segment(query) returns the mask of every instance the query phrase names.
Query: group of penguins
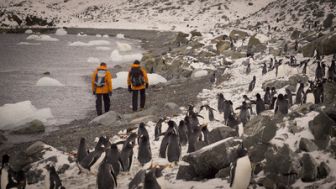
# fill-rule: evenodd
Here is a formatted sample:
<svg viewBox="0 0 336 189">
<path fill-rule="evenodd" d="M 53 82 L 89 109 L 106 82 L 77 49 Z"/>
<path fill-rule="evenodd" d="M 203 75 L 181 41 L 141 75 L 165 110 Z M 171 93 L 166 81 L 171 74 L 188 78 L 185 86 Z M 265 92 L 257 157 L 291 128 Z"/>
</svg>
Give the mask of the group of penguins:
<svg viewBox="0 0 336 189">
<path fill-rule="evenodd" d="M 162 189 L 157 179 L 162 176 L 162 172 L 167 165 L 152 164 L 152 153 L 150 143 L 150 137 L 144 123 L 140 123 L 138 127 L 127 129 L 127 134 L 124 140 L 119 141 L 115 143 L 111 143 L 108 137 L 100 136 L 93 150 L 91 152 L 87 146 L 85 138 L 81 138 L 78 149 L 76 162 L 79 169 L 79 174 L 92 174 L 96 175 L 97 189 L 113 189 L 118 187 L 117 177 L 122 172 L 129 172 L 133 162 L 134 147 L 138 144 L 138 150 L 137 159 L 142 167 L 144 168 L 138 171 L 128 185 L 129 189 L 143 188 L 146 189 Z M 177 125 L 175 121 L 164 118 L 159 119 L 154 128 L 154 140 L 158 141 L 162 138 L 159 150 L 159 157 L 167 159 L 172 165 L 177 164 L 180 159 L 182 146 L 188 145 L 187 152 L 190 153 L 195 151 L 200 148 L 209 144 L 208 137 L 209 130 L 206 125 L 200 125 L 198 118 L 204 118 L 198 113 L 194 111 L 194 107 L 190 104 L 186 116 Z M 242 182 L 234 182 L 235 172 L 237 169 L 237 174 L 245 173 L 246 182 L 243 182 L 243 189 L 247 188 L 251 175 L 251 166 L 246 149 L 241 144 L 237 150 L 237 161 L 232 163 L 231 176 L 231 188 L 241 188 Z M 4 155 L 2 160 L 1 175 L 1 189 L 15 188 L 24 189 L 26 185 L 25 173 L 22 171 L 16 173 L 9 167 L 9 155 Z M 45 167 L 49 172 L 45 177 L 45 187 L 49 189 L 65 189 L 59 176 L 54 166 L 50 164 Z M 203 105 L 200 110 L 207 109 L 209 112 L 209 120 L 215 120 L 213 113 L 214 109 L 207 105 Z M 162 126 L 165 121 L 169 127 L 164 131 L 162 131 Z M 150 166 L 143 166 L 150 162 Z M 137 128 L 137 132 L 133 131 Z M 122 147 L 118 148 L 119 144 Z"/>
</svg>

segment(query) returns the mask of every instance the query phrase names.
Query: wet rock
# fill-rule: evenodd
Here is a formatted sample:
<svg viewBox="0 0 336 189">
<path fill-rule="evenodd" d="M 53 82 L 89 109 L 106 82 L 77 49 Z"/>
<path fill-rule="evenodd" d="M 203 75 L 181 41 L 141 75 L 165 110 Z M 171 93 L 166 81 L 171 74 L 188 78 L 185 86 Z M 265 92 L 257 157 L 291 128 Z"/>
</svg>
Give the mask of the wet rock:
<svg viewBox="0 0 336 189">
<path fill-rule="evenodd" d="M 43 123 L 39 120 L 34 120 L 30 122 L 23 125 L 24 126 L 19 126 L 19 128 L 11 132 L 14 134 L 32 134 L 43 133 L 45 131 L 45 127 Z"/>
<path fill-rule="evenodd" d="M 267 49 L 266 45 L 262 44 L 259 39 L 254 36 L 250 37 L 250 38 L 248 42 L 247 48 L 249 49 L 249 52 L 257 53 L 258 52 L 262 52 L 266 50 Z"/>
<path fill-rule="evenodd" d="M 199 31 L 195 30 L 191 31 L 190 33 L 192 37 L 198 36 L 202 36 L 202 35 Z"/>
<path fill-rule="evenodd" d="M 262 143 L 266 144 L 267 143 L 275 136 L 277 129 L 276 123 L 269 117 L 267 116 L 259 115 L 254 117 L 248 122 L 247 123 L 244 128 L 244 133 L 248 136 L 244 141 L 244 145 L 247 147 L 254 146 L 255 144 Z"/>
<path fill-rule="evenodd" d="M 215 176 L 216 178 L 220 178 L 224 179 L 229 177 L 230 175 L 230 169 L 231 171 L 230 167 L 225 167 L 227 168 L 224 168 L 218 171 L 218 172 Z"/>
<path fill-rule="evenodd" d="M 218 171 L 229 166 L 231 162 L 235 161 L 237 157 L 236 151 L 241 142 L 241 140 L 233 138 L 227 138 L 229 139 L 222 140 L 210 145 L 192 153 L 186 155 L 182 159 L 187 162 L 192 166 L 196 173 L 200 178 L 214 178 Z"/>
<path fill-rule="evenodd" d="M 196 179 L 197 177 L 197 175 L 192 166 L 185 165 L 181 165 L 180 164 L 179 169 L 177 173 L 176 179 L 178 180 L 182 180 L 191 181 Z"/>
<path fill-rule="evenodd" d="M 301 138 L 300 141 L 299 145 L 299 149 L 306 152 L 310 152 L 318 150 L 318 148 L 314 142 L 306 138 Z"/>
<path fill-rule="evenodd" d="M 327 163 L 323 162 L 321 162 L 317 169 L 318 171 L 318 175 L 316 176 L 320 179 L 323 179 L 327 177 L 329 174 L 331 170 Z"/>
<path fill-rule="evenodd" d="M 240 30 L 232 30 L 229 35 L 230 37 L 231 38 L 237 40 L 241 39 L 245 39 L 249 36 L 248 33 Z"/>
<path fill-rule="evenodd" d="M 116 126 L 121 125 L 122 121 L 122 116 L 117 113 L 113 111 L 108 111 L 110 112 L 105 113 L 102 115 L 95 118 L 91 121 L 90 120 L 89 125 L 95 125 L 112 126 Z"/>
<path fill-rule="evenodd" d="M 216 45 L 216 49 L 218 54 L 222 54 L 222 53 L 230 48 L 230 42 L 228 41 L 224 41 L 223 40 L 219 41 Z"/>
<path fill-rule="evenodd" d="M 305 153 L 301 159 L 302 165 L 302 176 L 301 180 L 304 182 L 312 182 L 317 180 L 318 171 L 317 170 L 317 164 L 316 162 L 309 154 Z"/>
<path fill-rule="evenodd" d="M 227 138 L 236 136 L 237 135 L 236 130 L 229 127 L 219 127 L 210 131 L 208 137 L 210 145 L 211 144 Z"/>
<path fill-rule="evenodd" d="M 308 44 L 302 48 L 302 52 L 304 57 L 312 57 L 314 54 L 315 48 L 320 54 L 321 55 L 328 55 L 336 53 L 336 32 L 334 32 L 329 34 L 328 34 L 318 38 Z"/>
<path fill-rule="evenodd" d="M 319 112 L 321 113 L 313 119 L 313 120 L 309 122 L 309 128 L 312 133 L 313 134 L 315 139 L 315 143 L 322 149 L 326 149 L 327 146 L 329 141 L 329 138 L 332 134 L 333 128 L 336 124 L 328 115 L 323 112 Z"/>
</svg>

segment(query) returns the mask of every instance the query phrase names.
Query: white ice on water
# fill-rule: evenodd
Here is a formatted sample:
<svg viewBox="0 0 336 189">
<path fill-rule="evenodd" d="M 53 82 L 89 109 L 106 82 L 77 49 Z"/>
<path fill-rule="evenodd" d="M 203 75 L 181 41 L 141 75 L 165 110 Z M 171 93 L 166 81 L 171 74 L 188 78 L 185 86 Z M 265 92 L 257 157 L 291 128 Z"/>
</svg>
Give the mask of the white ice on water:
<svg viewBox="0 0 336 189">
<path fill-rule="evenodd" d="M 65 85 L 63 84 L 57 80 L 49 77 L 43 77 L 41 78 L 37 81 L 36 86 L 46 86 L 61 87 Z"/>
<path fill-rule="evenodd" d="M 124 34 L 119 33 L 119 34 L 116 35 L 116 38 L 123 39 L 125 38 Z"/>
<path fill-rule="evenodd" d="M 56 30 L 55 35 L 57 35 L 62 36 L 67 35 L 67 31 L 65 29 L 61 28 L 60 28 Z"/>
<path fill-rule="evenodd" d="M 126 43 L 118 42 L 116 42 L 118 50 L 122 52 L 132 51 L 130 50 L 132 50 L 132 46 Z"/>
<path fill-rule="evenodd" d="M 41 43 L 37 43 L 23 42 L 19 42 L 18 45 L 41 45 Z"/>
<path fill-rule="evenodd" d="M 85 46 L 83 47 L 88 46 L 103 46 L 110 45 L 110 42 L 106 40 L 91 40 L 93 41 L 89 41 L 88 43 L 80 41 L 76 41 L 76 42 L 69 43 L 69 46 L 79 46 L 77 47 Z"/>
<path fill-rule="evenodd" d="M 42 35 L 38 35 L 32 34 L 34 35 L 30 35 L 25 39 L 29 40 L 44 41 L 59 41 L 59 39 L 51 37 L 51 36 L 43 34 Z"/>
<path fill-rule="evenodd" d="M 127 62 L 133 62 L 135 60 L 141 60 L 143 55 L 141 53 L 125 54 L 121 54 L 119 50 L 115 49 L 116 50 L 113 50 L 110 56 L 113 63 L 114 62 L 122 63 Z"/>
<path fill-rule="evenodd" d="M 34 32 L 30 29 L 27 29 L 25 32 L 25 34 L 32 34 Z"/>
<path fill-rule="evenodd" d="M 16 129 L 21 126 L 36 119 L 41 121 L 46 124 L 50 123 L 50 122 L 53 118 L 50 108 L 37 109 L 36 107 L 32 105 L 31 101 L 22 101 L 24 102 L 20 102 L 13 104 L 6 104 L 0 107 L 0 129 L 3 130 L 12 130 Z"/>
</svg>

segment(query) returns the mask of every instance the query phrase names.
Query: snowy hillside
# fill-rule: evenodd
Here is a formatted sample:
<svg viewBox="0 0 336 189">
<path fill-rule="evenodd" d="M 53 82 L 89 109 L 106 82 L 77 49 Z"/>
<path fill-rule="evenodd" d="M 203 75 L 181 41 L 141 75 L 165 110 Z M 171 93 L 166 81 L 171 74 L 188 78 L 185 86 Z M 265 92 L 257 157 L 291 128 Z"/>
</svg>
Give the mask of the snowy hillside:
<svg viewBox="0 0 336 189">
<path fill-rule="evenodd" d="M 273 0 L 258 0 L 254 1 L 248 0 L 214 0 L 210 1 L 194 0 L 175 0 L 171 1 L 163 0 L 142 0 L 138 1 L 126 0 L 104 0 L 100 1 L 80 0 L 39 0 L 41 1 L 28 0 L 24 1 L 20 0 L 7 0 L 1 2 L 0 17 L 0 22 L 2 27 L 18 26 L 50 25 L 76 27 L 89 27 L 122 28 L 153 29 L 175 30 L 188 29 L 197 29 L 207 31 L 218 24 L 226 24 L 237 19 L 244 17 L 259 10 Z"/>
</svg>

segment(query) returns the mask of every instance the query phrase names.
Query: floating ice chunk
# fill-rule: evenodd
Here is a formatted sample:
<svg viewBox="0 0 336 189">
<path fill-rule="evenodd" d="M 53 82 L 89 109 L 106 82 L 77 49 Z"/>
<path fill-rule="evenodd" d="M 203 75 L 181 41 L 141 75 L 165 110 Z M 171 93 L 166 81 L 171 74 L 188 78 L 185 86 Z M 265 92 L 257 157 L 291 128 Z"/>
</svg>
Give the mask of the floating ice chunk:
<svg viewBox="0 0 336 189">
<path fill-rule="evenodd" d="M 128 87 L 127 82 L 128 72 L 119 72 L 115 75 L 117 75 L 117 77 L 112 79 L 113 85 L 112 83 L 113 89 L 120 88 L 126 88 Z M 156 85 L 160 83 L 165 83 L 168 81 L 165 78 L 160 75 L 156 74 L 147 74 L 149 82 L 149 85 Z"/>
<path fill-rule="evenodd" d="M 90 63 L 99 63 L 100 61 L 100 59 L 95 57 L 89 57 L 87 61 Z"/>
<path fill-rule="evenodd" d="M 84 37 L 88 35 L 86 34 L 85 34 L 82 32 L 81 32 L 77 34 L 77 36 L 82 37 Z"/>
<path fill-rule="evenodd" d="M 39 45 L 42 43 L 35 43 L 23 42 L 19 42 L 18 45 Z"/>
<path fill-rule="evenodd" d="M 88 44 L 80 41 L 75 41 L 77 42 L 73 42 L 68 45 L 70 46 L 88 46 Z"/>
<path fill-rule="evenodd" d="M 60 28 L 56 30 L 55 35 L 64 36 L 62 35 L 67 35 L 67 31 L 65 30 L 66 29 Z"/>
<path fill-rule="evenodd" d="M 31 35 L 27 37 L 27 40 L 31 40 L 44 41 L 60 41 L 56 38 L 53 38 L 48 35 L 42 34 L 44 35 Z"/>
<path fill-rule="evenodd" d="M 132 50 L 132 46 L 126 43 L 117 42 L 116 45 L 117 43 L 117 47 L 119 51 L 124 52 L 131 51 Z"/>
<path fill-rule="evenodd" d="M 120 33 L 116 35 L 116 38 L 123 39 L 125 38 L 124 34 L 120 34 Z"/>
<path fill-rule="evenodd" d="M 56 87 L 60 86 L 64 86 L 64 84 L 63 84 L 57 80 L 49 77 L 43 77 L 41 78 L 37 81 L 36 86 L 58 86 Z"/>
<path fill-rule="evenodd" d="M 96 34 L 96 37 L 102 37 L 102 35 L 100 34 Z"/>
<path fill-rule="evenodd" d="M 25 31 L 25 34 L 32 34 L 34 32 L 30 29 L 29 29 Z"/>
<path fill-rule="evenodd" d="M 95 48 L 98 50 L 107 51 L 112 50 L 110 49 L 112 48 L 103 46 L 99 46 Z"/>
<path fill-rule="evenodd" d="M 70 46 L 94 46 L 109 45 L 110 43 L 111 42 L 104 40 L 94 40 L 90 41 L 87 43 L 79 41 L 73 42 L 68 45 Z"/>
<path fill-rule="evenodd" d="M 102 36 L 105 38 L 109 38 L 109 36 L 110 35 L 106 34 Z"/>
<path fill-rule="evenodd" d="M 119 50 L 113 50 L 110 56 L 112 61 L 115 62 L 120 62 L 118 63 L 125 62 L 133 62 L 135 60 L 141 60 L 141 59 L 143 55 L 141 53 L 129 54 L 120 54 Z"/>
<path fill-rule="evenodd" d="M 19 103 L 11 104 L 6 104 L 0 107 L 0 129 L 5 130 L 12 130 L 16 129 L 21 126 L 36 119 L 41 121 L 45 124 L 48 124 L 48 121 L 53 118 L 53 116 L 50 109 L 49 108 L 39 109 L 35 108 L 32 104 L 31 101 L 24 101 Z"/>
<path fill-rule="evenodd" d="M 199 71 L 195 71 L 192 75 L 192 77 L 196 78 L 203 77 L 208 75 L 208 71 L 206 70 L 197 70 Z"/>
</svg>

